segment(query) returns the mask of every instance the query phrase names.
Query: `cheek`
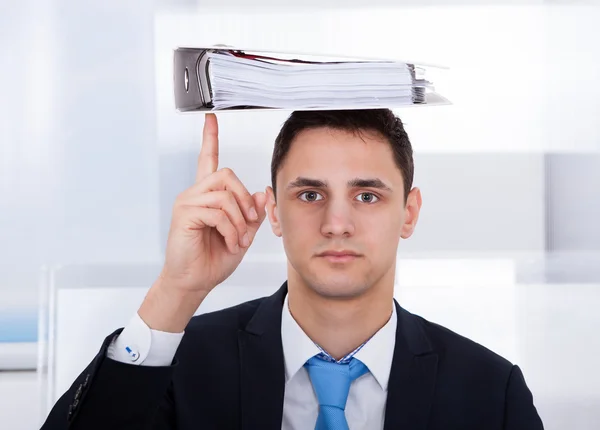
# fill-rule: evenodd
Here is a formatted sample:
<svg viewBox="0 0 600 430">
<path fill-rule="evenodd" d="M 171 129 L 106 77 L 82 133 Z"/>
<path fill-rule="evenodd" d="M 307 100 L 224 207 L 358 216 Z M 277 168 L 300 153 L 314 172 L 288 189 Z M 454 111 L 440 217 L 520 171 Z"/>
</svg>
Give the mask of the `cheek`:
<svg viewBox="0 0 600 430">
<path fill-rule="evenodd" d="M 399 236 L 401 232 L 402 227 L 405 222 L 406 215 L 404 209 L 399 211 L 394 211 L 391 215 L 387 217 L 386 223 L 389 234 L 394 234 Z"/>
<path fill-rule="evenodd" d="M 387 216 L 374 220 L 372 219 L 368 222 L 364 224 L 364 230 L 361 235 L 371 245 L 369 245 L 376 254 L 384 255 L 397 248 L 402 229 L 403 221 L 396 213 L 396 216 Z"/>
<path fill-rule="evenodd" d="M 280 226 L 282 235 L 282 239 L 287 249 L 302 249 L 307 247 L 310 241 L 310 238 L 314 236 L 314 228 L 305 216 L 300 216 L 291 214 L 287 214 L 280 218 Z"/>
<path fill-rule="evenodd" d="M 279 219 L 282 230 L 282 232 L 289 234 L 293 234 L 299 231 L 305 231 L 314 228 L 314 216 L 311 216 L 311 213 L 291 206 L 286 208 L 285 210 L 281 210 L 279 214 Z"/>
</svg>

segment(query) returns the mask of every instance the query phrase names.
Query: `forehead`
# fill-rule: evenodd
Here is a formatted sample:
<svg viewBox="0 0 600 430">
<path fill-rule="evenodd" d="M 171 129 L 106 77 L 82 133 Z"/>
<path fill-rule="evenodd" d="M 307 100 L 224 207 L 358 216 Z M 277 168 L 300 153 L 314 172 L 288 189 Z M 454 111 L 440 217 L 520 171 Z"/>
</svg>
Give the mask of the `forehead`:
<svg viewBox="0 0 600 430">
<path fill-rule="evenodd" d="M 280 172 L 295 175 L 301 172 L 315 171 L 327 173 L 348 171 L 354 176 L 358 173 L 401 174 L 395 163 L 390 143 L 383 135 L 371 130 L 362 130 L 355 133 L 349 131 L 322 127 L 304 130 L 299 133 L 294 140 L 282 166 Z"/>
</svg>

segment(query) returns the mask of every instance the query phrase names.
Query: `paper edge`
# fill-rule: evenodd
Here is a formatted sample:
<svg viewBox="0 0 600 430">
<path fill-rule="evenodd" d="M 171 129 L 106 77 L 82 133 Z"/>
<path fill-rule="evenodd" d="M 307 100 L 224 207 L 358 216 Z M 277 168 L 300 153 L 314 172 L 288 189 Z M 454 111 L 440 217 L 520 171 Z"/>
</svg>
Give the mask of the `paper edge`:
<svg viewBox="0 0 600 430">
<path fill-rule="evenodd" d="M 290 112 L 298 110 L 299 111 L 317 111 L 340 110 L 376 109 L 387 108 L 391 109 L 414 108 L 419 108 L 437 106 L 452 105 L 451 101 L 436 92 L 430 92 L 426 94 L 426 103 L 406 104 L 401 104 L 397 105 L 391 104 L 384 106 L 358 106 L 354 105 L 336 106 L 321 108 L 304 108 L 300 109 L 296 108 L 251 108 L 229 109 L 222 109 L 200 108 L 188 111 L 177 111 L 182 114 L 207 113 L 222 113 L 245 112 L 286 111 Z"/>
</svg>

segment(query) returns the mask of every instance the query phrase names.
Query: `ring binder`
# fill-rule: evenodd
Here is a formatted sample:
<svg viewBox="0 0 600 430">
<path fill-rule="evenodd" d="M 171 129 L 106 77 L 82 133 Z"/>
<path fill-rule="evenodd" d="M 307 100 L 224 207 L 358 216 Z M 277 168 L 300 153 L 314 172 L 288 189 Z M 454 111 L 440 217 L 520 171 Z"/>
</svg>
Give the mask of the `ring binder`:
<svg viewBox="0 0 600 430">
<path fill-rule="evenodd" d="M 323 55 L 316 55 L 322 59 L 317 61 L 292 60 L 274 57 L 259 50 L 247 50 L 221 45 L 198 48 L 181 47 L 174 50 L 174 92 L 176 109 L 182 112 L 201 111 L 264 109 L 289 109 L 281 106 L 260 106 L 245 102 L 233 107 L 222 101 L 215 107 L 215 95 L 211 78 L 211 58 L 217 61 L 223 71 L 223 64 L 236 66 L 255 67 L 262 72 L 281 73 L 288 66 L 293 64 L 308 67 L 312 66 L 321 67 L 319 63 L 329 67 L 336 66 L 344 66 L 343 62 L 351 64 L 355 67 L 378 67 L 376 65 L 404 67 L 405 73 L 399 77 L 409 79 L 404 83 L 395 83 L 396 88 L 405 88 L 398 93 L 409 91 L 407 96 L 398 97 L 408 98 L 408 102 L 403 102 L 398 106 L 409 106 L 451 104 L 448 100 L 433 91 L 433 85 L 424 79 L 415 78 L 415 64 L 389 60 L 362 59 L 358 60 L 339 60 L 338 56 L 334 61 Z M 347 105 L 340 106 L 340 100 L 331 108 L 340 109 L 364 108 L 372 99 L 374 107 L 381 107 L 387 96 L 381 101 L 376 97 L 371 97 L 368 89 L 357 87 L 363 93 L 361 101 L 353 104 L 353 99 L 349 97 Z M 272 94 L 265 92 L 265 99 L 273 100 Z M 282 91 L 282 86 L 273 86 L 278 91 Z M 291 53 L 284 53 L 282 57 L 289 57 Z M 311 107 L 302 107 L 302 109 L 314 109 Z M 322 98 L 337 96 L 325 95 Z M 230 82 L 234 79 L 228 76 Z M 293 54 L 299 56 L 305 54 Z M 231 91 L 227 94 L 231 97 Z"/>
</svg>

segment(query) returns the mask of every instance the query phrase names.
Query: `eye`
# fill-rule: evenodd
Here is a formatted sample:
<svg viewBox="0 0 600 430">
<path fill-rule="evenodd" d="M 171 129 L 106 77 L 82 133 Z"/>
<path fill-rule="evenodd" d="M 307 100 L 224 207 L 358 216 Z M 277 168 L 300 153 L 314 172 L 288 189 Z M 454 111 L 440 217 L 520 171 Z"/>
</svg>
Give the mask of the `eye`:
<svg viewBox="0 0 600 430">
<path fill-rule="evenodd" d="M 322 198 L 319 193 L 312 191 L 308 191 L 301 193 L 301 201 L 312 202 L 321 200 Z M 377 202 L 379 198 L 375 194 L 366 192 L 367 193 L 361 193 L 356 197 L 362 198 L 361 201 L 365 203 L 372 203 Z M 302 196 L 306 196 L 303 199 Z M 317 197 L 321 197 L 320 199 Z"/>
<path fill-rule="evenodd" d="M 373 199 L 377 199 L 374 201 L 378 201 L 378 197 L 375 194 L 366 192 L 367 193 L 362 193 L 357 196 L 358 197 L 366 197 L 366 199 L 362 200 L 365 203 L 373 203 Z"/>
<path fill-rule="evenodd" d="M 321 196 L 316 192 L 312 191 L 308 191 L 301 193 L 300 197 L 301 196 L 306 196 L 306 200 L 301 198 L 301 200 L 309 202 L 318 201 L 317 198 L 317 196 Z"/>
</svg>

